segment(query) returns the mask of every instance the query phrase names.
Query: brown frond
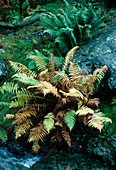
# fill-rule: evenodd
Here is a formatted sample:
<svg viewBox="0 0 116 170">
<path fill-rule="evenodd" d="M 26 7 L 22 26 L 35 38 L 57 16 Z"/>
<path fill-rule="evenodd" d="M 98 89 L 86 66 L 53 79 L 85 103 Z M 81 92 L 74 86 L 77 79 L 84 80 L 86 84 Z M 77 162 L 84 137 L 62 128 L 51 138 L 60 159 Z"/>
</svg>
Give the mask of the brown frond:
<svg viewBox="0 0 116 170">
<path fill-rule="evenodd" d="M 35 109 L 34 108 L 30 108 L 32 109 L 26 110 L 25 111 L 21 113 L 22 112 L 18 112 L 15 116 L 15 120 L 13 120 L 12 125 L 14 124 L 18 124 L 18 125 L 23 123 L 24 122 L 28 120 L 28 118 L 31 118 L 31 116 L 36 116 L 37 114 Z M 22 111 L 21 109 L 20 111 Z"/>
<path fill-rule="evenodd" d="M 71 146 L 71 139 L 70 134 L 67 130 L 67 128 L 65 124 L 64 125 L 62 129 L 62 132 L 61 132 L 64 139 L 68 145 L 70 148 Z"/>
<path fill-rule="evenodd" d="M 88 106 L 94 109 L 96 106 L 97 108 L 100 102 L 99 98 L 95 98 L 93 99 L 89 99 L 87 103 L 85 104 Z"/>
<path fill-rule="evenodd" d="M 57 143 L 57 142 L 61 144 L 62 142 L 62 137 L 61 132 L 59 128 L 57 128 L 55 132 L 51 138 L 51 142 L 53 143 Z"/>
<path fill-rule="evenodd" d="M 46 136 L 47 134 L 48 136 L 48 131 L 47 133 L 46 128 L 45 130 L 43 124 L 39 123 L 37 126 L 30 130 L 29 141 L 29 142 L 39 140 L 37 141 L 41 140 L 43 143 L 43 141 Z"/>
<path fill-rule="evenodd" d="M 60 111 L 59 111 L 56 116 L 56 120 L 55 118 L 56 122 L 55 125 L 58 126 L 63 127 L 63 119 L 66 111 L 64 110 Z"/>
</svg>

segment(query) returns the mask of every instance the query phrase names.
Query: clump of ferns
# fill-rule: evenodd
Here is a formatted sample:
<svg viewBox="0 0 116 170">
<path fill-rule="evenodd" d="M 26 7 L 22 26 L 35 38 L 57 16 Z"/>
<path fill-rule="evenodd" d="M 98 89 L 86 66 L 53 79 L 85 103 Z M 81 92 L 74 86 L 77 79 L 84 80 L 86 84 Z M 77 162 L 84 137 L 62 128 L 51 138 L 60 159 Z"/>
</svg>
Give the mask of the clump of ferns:
<svg viewBox="0 0 116 170">
<path fill-rule="evenodd" d="M 44 35 L 45 35 L 54 43 L 51 43 L 53 47 L 54 48 L 58 49 L 61 53 L 65 55 L 70 49 L 79 44 L 83 41 L 88 38 L 91 38 L 93 33 L 106 24 L 103 23 L 103 20 L 104 16 L 102 17 L 101 18 L 102 14 L 100 11 L 101 16 L 100 17 L 96 9 L 94 9 L 92 3 L 87 3 L 86 6 L 83 2 L 81 5 L 82 6 L 72 6 L 65 0 L 64 1 L 66 5 L 66 9 L 59 9 L 59 13 L 56 15 L 50 12 L 44 13 L 46 14 L 41 15 L 40 20 L 42 21 L 41 24 L 42 24 L 45 31 L 44 30 Z"/>
<path fill-rule="evenodd" d="M 77 122 L 82 124 L 82 123 L 86 126 L 96 128 L 100 133 L 104 126 L 104 122 L 112 122 L 109 118 L 104 117 L 103 113 L 95 110 L 93 108 L 97 107 L 99 103 L 98 97 L 93 99 L 89 97 L 92 96 L 94 89 L 94 85 L 96 81 L 100 82 L 103 78 L 107 70 L 108 69 L 106 65 L 103 68 L 95 70 L 92 75 L 86 75 L 86 73 L 78 71 L 78 66 L 71 62 L 71 59 L 74 53 L 78 49 L 78 45 L 68 52 L 63 65 L 62 71 L 58 71 L 56 68 L 56 65 L 53 59 L 54 57 L 52 53 L 50 56 L 50 62 L 49 67 L 43 59 L 39 56 L 31 55 L 29 58 L 35 63 L 38 73 L 30 70 L 25 66 L 23 64 L 10 61 L 10 66 L 14 69 L 16 73 L 12 76 L 15 84 L 10 83 L 6 83 L 0 88 L 3 93 L 5 90 L 9 92 L 15 93 L 14 97 L 9 107 L 11 109 L 18 109 L 18 111 L 15 115 L 13 114 L 7 114 L 4 119 L 13 118 L 12 125 L 15 125 L 15 135 L 16 139 L 24 135 L 28 137 L 28 142 L 32 142 L 32 147 L 33 151 L 38 152 L 40 145 L 43 141 L 46 136 L 49 136 L 51 141 L 54 145 L 52 152 L 57 146 L 62 145 L 65 141 L 70 148 L 71 146 L 71 131 Z M 17 87 L 17 82 L 23 83 L 21 88 Z"/>
</svg>

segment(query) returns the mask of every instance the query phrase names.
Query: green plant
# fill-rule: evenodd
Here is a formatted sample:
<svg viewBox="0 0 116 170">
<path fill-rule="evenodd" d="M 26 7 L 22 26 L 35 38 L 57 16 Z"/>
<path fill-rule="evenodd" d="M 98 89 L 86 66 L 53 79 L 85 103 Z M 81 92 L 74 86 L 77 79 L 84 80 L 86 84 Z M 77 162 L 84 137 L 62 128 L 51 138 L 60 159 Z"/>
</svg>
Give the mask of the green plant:
<svg viewBox="0 0 116 170">
<path fill-rule="evenodd" d="M 97 107 L 99 103 L 98 97 L 93 99 L 89 97 L 93 94 L 95 81 L 98 80 L 100 82 L 108 68 L 107 68 L 106 64 L 103 68 L 95 70 L 92 75 L 86 75 L 86 73 L 80 73 L 76 65 L 70 61 L 75 51 L 79 48 L 76 45 L 72 50 L 68 52 L 63 65 L 62 71 L 58 71 L 55 63 L 53 59 L 54 58 L 53 54 L 50 55 L 49 64 L 48 64 L 42 59 L 41 55 L 36 56 L 32 54 L 29 58 L 35 63 L 36 67 L 36 72 L 28 69 L 27 67 L 20 63 L 10 61 L 10 64 L 16 73 L 12 76 L 14 81 L 13 82 L 5 83 L 0 89 L 3 94 L 5 90 L 13 95 L 11 103 L 6 103 L 9 107 L 11 109 L 10 114 L 6 114 L 5 119 L 13 118 L 12 125 L 15 125 L 15 137 L 16 139 L 24 135 L 28 137 L 28 141 L 33 143 L 32 149 L 36 152 L 38 152 L 40 145 L 43 141 L 46 136 L 49 136 L 52 143 L 56 146 L 62 145 L 65 141 L 70 148 L 71 146 L 71 137 L 70 135 L 71 131 L 75 125 L 84 124 L 85 126 L 92 127 L 98 129 L 100 133 L 104 126 L 104 122 L 111 122 L 110 119 L 103 116 L 103 113 L 94 110 L 93 108 Z M 14 114 L 12 114 L 12 110 L 19 110 Z M 4 104 L 3 100 L 0 104 Z"/>
<path fill-rule="evenodd" d="M 95 10 L 92 4 L 93 3 L 87 3 L 86 5 L 83 3 L 79 3 L 79 5 L 75 6 L 74 5 L 72 6 L 65 0 L 64 1 L 66 6 L 65 9 L 59 9 L 59 11 L 57 15 L 54 14 L 50 12 L 48 12 L 42 15 L 41 18 L 42 24 L 45 31 L 44 32 L 48 37 L 53 44 L 54 48 L 55 48 L 63 54 L 64 54 L 76 45 L 77 45 L 86 39 L 91 37 L 95 31 L 96 31 L 100 28 L 105 25 L 103 22 L 104 15 L 102 18 L 101 10 L 99 15 L 97 11 L 98 10 Z"/>
</svg>

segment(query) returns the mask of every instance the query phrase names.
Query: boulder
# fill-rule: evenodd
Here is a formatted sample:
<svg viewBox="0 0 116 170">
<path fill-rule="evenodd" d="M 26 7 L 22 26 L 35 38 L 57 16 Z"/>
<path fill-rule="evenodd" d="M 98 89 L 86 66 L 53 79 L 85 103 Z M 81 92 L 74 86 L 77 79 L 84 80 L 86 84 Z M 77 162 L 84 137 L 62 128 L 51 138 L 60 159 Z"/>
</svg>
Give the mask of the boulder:
<svg viewBox="0 0 116 170">
<path fill-rule="evenodd" d="M 7 72 L 6 73 L 6 68 L 4 63 L 0 58 L 0 80 L 2 80 L 6 74 Z"/>
<path fill-rule="evenodd" d="M 77 62 L 79 65 L 81 69 L 81 71 L 88 71 L 89 74 L 93 72 L 95 69 L 100 68 L 105 65 L 107 65 L 109 69 L 108 70 L 107 75 L 104 82 L 102 83 L 102 87 L 99 88 L 101 88 L 100 93 L 101 95 L 101 91 L 104 92 L 104 96 L 109 96 L 111 97 L 116 95 L 116 20 L 112 22 L 105 27 L 98 31 L 96 35 L 93 36 L 92 40 L 89 40 L 82 44 L 75 54 L 74 57 L 73 62 Z"/>
</svg>

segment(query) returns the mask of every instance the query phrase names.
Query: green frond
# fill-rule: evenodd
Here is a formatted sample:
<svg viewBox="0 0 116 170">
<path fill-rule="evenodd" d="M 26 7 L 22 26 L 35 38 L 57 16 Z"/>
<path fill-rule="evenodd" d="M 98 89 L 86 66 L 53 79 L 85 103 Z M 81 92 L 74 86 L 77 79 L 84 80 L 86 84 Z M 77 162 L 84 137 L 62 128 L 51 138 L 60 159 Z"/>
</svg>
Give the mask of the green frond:
<svg viewBox="0 0 116 170">
<path fill-rule="evenodd" d="M 17 93 L 18 88 L 19 88 L 18 84 L 17 84 L 13 82 L 5 82 L 2 86 L 1 88 L 0 86 L 0 91 L 3 93 L 6 91 L 13 94 L 16 93 Z"/>
<path fill-rule="evenodd" d="M 53 113 L 48 113 L 45 117 L 43 122 L 44 126 L 44 127 L 48 132 L 49 134 L 50 130 L 52 130 L 54 127 L 54 117 Z"/>
<path fill-rule="evenodd" d="M 24 73 L 28 76 L 32 75 L 30 76 L 35 77 L 36 77 L 36 73 L 30 70 L 25 66 L 23 64 L 11 61 L 9 61 L 10 64 L 12 68 L 15 72 L 24 74 Z"/>
<path fill-rule="evenodd" d="M 5 129 L 1 127 L 0 128 L 0 139 L 1 139 L 5 142 L 6 142 L 8 137 L 7 138 L 7 133 Z"/>
<path fill-rule="evenodd" d="M 0 102 L 0 105 L 4 105 L 8 106 L 12 103 L 4 102 Z"/>
<path fill-rule="evenodd" d="M 17 73 L 11 77 L 15 79 L 14 80 L 20 81 L 22 83 L 29 85 L 34 85 L 39 84 L 39 81 L 33 78 L 33 76 L 31 76 L 31 74 L 27 76 L 25 73 Z"/>
<path fill-rule="evenodd" d="M 55 83 L 61 81 L 61 79 L 65 76 L 65 72 L 63 71 L 61 71 L 61 72 L 57 74 L 53 77 L 52 82 Z"/>
<path fill-rule="evenodd" d="M 59 48 L 62 53 L 66 53 L 69 49 L 69 46 L 67 42 L 68 41 L 66 37 L 64 36 L 57 36 L 55 39 L 54 43 L 56 44 L 56 47 L 60 47 Z"/>
<path fill-rule="evenodd" d="M 75 111 L 71 109 L 70 111 L 66 112 L 64 118 L 63 119 L 65 123 L 70 130 L 70 132 L 73 128 L 75 124 L 76 119 L 75 112 Z"/>
<path fill-rule="evenodd" d="M 20 106 L 17 100 L 13 101 L 12 101 L 9 107 L 10 108 L 18 108 Z"/>
<path fill-rule="evenodd" d="M 35 50 L 36 54 L 37 55 L 31 55 L 27 58 L 33 61 L 35 63 L 37 70 L 42 71 L 46 69 L 47 62 L 46 64 L 45 59 L 46 58 L 42 53 L 37 50 Z"/>
</svg>

